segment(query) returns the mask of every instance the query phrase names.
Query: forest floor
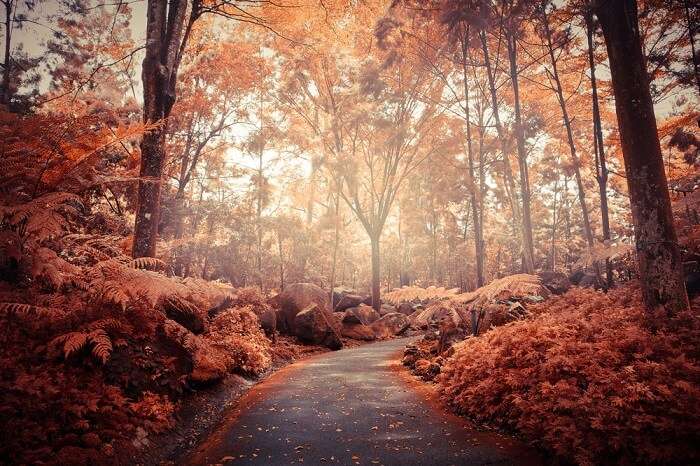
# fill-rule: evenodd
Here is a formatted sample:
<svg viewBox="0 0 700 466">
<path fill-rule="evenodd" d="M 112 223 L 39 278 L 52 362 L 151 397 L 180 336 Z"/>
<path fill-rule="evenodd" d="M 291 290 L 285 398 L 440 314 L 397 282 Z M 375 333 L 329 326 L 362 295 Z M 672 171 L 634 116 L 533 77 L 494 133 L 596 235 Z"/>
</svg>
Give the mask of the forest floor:
<svg viewBox="0 0 700 466">
<path fill-rule="evenodd" d="M 480 431 L 466 421 L 447 412 L 440 406 L 430 388 L 416 382 L 400 364 L 400 357 L 408 339 L 397 339 L 311 357 L 286 367 L 250 389 L 214 432 L 188 458 L 177 460 L 178 464 L 259 464 L 263 465 L 296 463 L 315 464 L 392 464 L 415 465 L 422 464 L 451 465 L 514 464 L 540 464 L 541 460 L 535 451 L 513 439 L 491 432 Z"/>
</svg>

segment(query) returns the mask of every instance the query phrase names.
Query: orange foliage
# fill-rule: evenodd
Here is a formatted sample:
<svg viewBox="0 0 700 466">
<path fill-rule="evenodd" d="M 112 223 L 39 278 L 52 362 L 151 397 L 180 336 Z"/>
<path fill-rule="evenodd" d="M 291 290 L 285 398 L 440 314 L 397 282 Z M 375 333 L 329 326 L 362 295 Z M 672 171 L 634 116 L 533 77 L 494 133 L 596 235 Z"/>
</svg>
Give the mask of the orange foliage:
<svg viewBox="0 0 700 466">
<path fill-rule="evenodd" d="M 441 395 L 455 410 L 476 420 L 518 432 L 531 441 L 563 458 L 582 464 L 686 464 L 700 459 L 698 426 L 700 422 L 700 317 L 696 306 L 693 313 L 684 314 L 672 321 L 664 332 L 653 334 L 645 328 L 639 290 L 632 285 L 605 294 L 579 288 L 531 308 L 537 317 L 493 329 L 481 337 L 468 339 L 445 364 L 438 379 Z"/>
<path fill-rule="evenodd" d="M 134 450 L 149 445 L 149 435 L 171 428 L 179 401 L 194 381 L 194 372 L 220 368 L 219 378 L 232 371 L 258 376 L 271 365 L 271 348 L 251 310 L 264 305 L 264 297 L 247 289 L 236 295 L 232 287 L 200 279 L 168 276 L 169 265 L 156 258 L 130 259 L 119 246 L 124 242 L 122 218 L 103 213 L 104 222 L 94 222 L 99 211 L 92 194 L 118 170 L 103 163 L 110 155 L 119 167 L 124 165 L 121 143 L 147 129 L 143 125 L 111 129 L 96 118 L 18 117 L 0 112 L 0 136 L 5 136 L 1 157 L 3 189 L 0 193 L 0 306 L 0 393 L 0 463 L 87 464 L 128 463 Z M 234 293 L 233 307 L 211 320 L 207 311 Z M 180 341 L 168 340 L 166 325 L 178 328 Z"/>
<path fill-rule="evenodd" d="M 228 309 L 217 316 L 212 322 L 206 337 L 214 348 L 219 349 L 223 355 L 226 366 L 229 371 L 236 371 L 246 374 L 260 375 L 271 367 L 270 342 L 261 330 L 257 317 L 249 307 L 238 309 Z"/>
</svg>

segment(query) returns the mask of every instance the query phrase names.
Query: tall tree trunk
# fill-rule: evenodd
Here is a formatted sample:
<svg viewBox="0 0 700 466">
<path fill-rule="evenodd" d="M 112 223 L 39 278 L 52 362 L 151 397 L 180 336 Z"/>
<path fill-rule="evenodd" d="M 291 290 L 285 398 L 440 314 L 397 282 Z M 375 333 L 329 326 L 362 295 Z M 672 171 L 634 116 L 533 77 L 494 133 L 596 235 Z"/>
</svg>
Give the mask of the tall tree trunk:
<svg viewBox="0 0 700 466">
<path fill-rule="evenodd" d="M 12 62 L 11 53 L 12 25 L 12 19 L 13 7 L 15 0 L 4 0 L 5 12 L 5 44 L 2 81 L 2 92 L 0 104 L 9 105 L 11 98 L 11 82 L 10 82 Z"/>
<path fill-rule="evenodd" d="M 280 262 L 279 269 L 279 276 L 280 286 L 279 288 L 280 292 L 284 290 L 285 284 L 284 266 L 283 245 L 281 231 L 277 231 L 277 239 L 278 253 Z"/>
<path fill-rule="evenodd" d="M 550 264 L 550 268 L 553 272 L 556 268 L 556 242 L 557 220 L 557 198 L 559 191 L 559 177 L 556 177 L 553 193 L 552 218 L 551 236 L 550 243 L 550 251 L 551 257 Z"/>
<path fill-rule="evenodd" d="M 647 73 L 644 65 L 637 19 L 637 5 L 635 0 L 618 0 L 614 1 L 601 1 L 595 4 L 595 12 L 600 21 L 608 51 L 622 151 L 624 159 L 633 218 L 637 253 L 637 259 L 644 302 L 649 312 L 649 323 L 652 328 L 659 326 L 658 320 L 689 308 L 688 299 L 685 288 L 681 256 L 674 227 L 671 206 Z"/>
<path fill-rule="evenodd" d="M 431 224 L 430 228 L 431 240 L 431 258 L 430 277 L 433 285 L 435 285 L 438 278 L 437 275 L 437 216 L 434 205 L 431 198 Z"/>
<path fill-rule="evenodd" d="M 514 35 L 510 33 L 506 37 L 509 59 L 511 80 L 514 96 L 515 131 L 516 135 L 520 181 L 520 188 L 522 204 L 523 258 L 523 268 L 525 273 L 532 274 L 534 271 L 534 251 L 532 227 L 530 201 L 529 177 L 527 163 L 527 154 L 525 148 L 525 143 L 522 123 L 519 93 L 516 40 Z"/>
<path fill-rule="evenodd" d="M 585 189 L 583 185 L 580 169 L 580 162 L 578 158 L 569 115 L 558 71 L 557 60 L 554 53 L 554 47 L 552 41 L 552 36 L 546 11 L 546 3 L 542 4 L 542 20 L 544 28 L 552 70 L 551 75 L 555 85 L 555 90 L 561 110 L 564 123 L 577 186 L 579 202 L 582 213 L 583 226 L 584 236 L 589 248 L 593 248 L 594 240 L 585 195 Z"/>
<path fill-rule="evenodd" d="M 501 146 L 502 158 L 506 192 L 507 192 L 514 221 L 516 225 L 520 223 L 520 213 L 514 198 L 515 194 L 515 188 L 511 169 L 508 154 L 507 142 L 501 122 L 495 80 L 494 71 L 490 60 L 486 34 L 486 31 L 480 31 L 479 35 L 482 47 L 484 58 L 484 63 L 486 68 L 493 115 L 499 141 Z"/>
<path fill-rule="evenodd" d="M 372 285 L 372 306 L 378 313 L 381 306 L 380 292 L 381 294 L 380 285 L 380 239 L 378 234 L 370 234 L 371 250 Z"/>
<path fill-rule="evenodd" d="M 695 28 L 697 27 L 697 23 L 693 22 L 690 11 L 690 5 L 688 0 L 684 0 L 684 6 L 689 40 L 691 49 L 694 72 L 696 83 L 698 90 L 699 95 L 700 93 L 700 65 L 698 62 L 698 56 L 696 52 L 694 36 Z"/>
<path fill-rule="evenodd" d="M 155 256 L 160 212 L 161 180 L 165 157 L 165 141 L 167 130 L 167 120 L 175 100 L 175 85 L 180 57 L 187 4 L 187 0 L 148 0 L 147 11 L 146 52 L 142 68 L 143 91 L 144 95 L 143 121 L 152 124 L 158 123 L 158 126 L 144 135 L 141 142 L 141 158 L 138 193 L 138 204 L 135 222 L 132 257 Z M 193 12 L 191 22 L 195 16 Z"/>
<path fill-rule="evenodd" d="M 256 269 L 258 280 L 258 285 L 261 291 L 263 290 L 262 257 L 262 247 L 263 237 L 262 218 L 263 202 L 262 197 L 263 181 L 263 159 L 262 142 L 259 154 L 259 162 L 257 172 L 257 185 L 256 208 Z"/>
<path fill-rule="evenodd" d="M 332 309 L 335 309 L 336 303 L 334 301 L 334 292 L 336 277 L 337 261 L 339 241 L 339 233 L 340 227 L 339 223 L 340 216 L 339 212 L 340 200 L 340 193 L 336 191 L 334 205 L 335 210 L 334 227 L 334 234 L 333 253 L 329 287 L 330 299 Z"/>
<path fill-rule="evenodd" d="M 473 158 L 473 148 L 470 115 L 470 107 L 469 86 L 467 76 L 467 62 L 469 55 L 468 51 L 469 29 L 465 28 L 464 35 L 461 40 L 462 52 L 462 62 L 463 80 L 465 99 L 465 116 L 467 143 L 467 154 L 470 185 L 470 193 L 473 222 L 475 254 L 477 288 L 484 286 L 483 259 L 483 231 L 480 217 L 481 203 L 481 197 L 477 193 L 477 184 L 475 178 L 475 174 Z"/>
<path fill-rule="evenodd" d="M 586 21 L 588 48 L 588 54 L 592 95 L 593 131 L 594 151 L 596 158 L 596 177 L 598 182 L 599 190 L 603 236 L 604 242 L 609 243 L 611 238 L 608 201 L 607 192 L 608 170 L 606 164 L 606 160 L 602 130 L 602 124 L 599 107 L 595 69 L 594 46 L 594 27 L 593 23 L 592 12 L 587 12 L 586 17 Z M 612 265 L 609 259 L 606 259 L 606 286 L 608 289 L 614 286 L 613 280 Z"/>
<path fill-rule="evenodd" d="M 560 203 L 564 211 L 564 220 L 565 242 L 567 246 L 564 259 L 564 267 L 568 269 L 571 273 L 571 266 L 570 268 L 571 260 L 570 248 L 571 242 L 571 206 L 568 194 L 569 193 L 568 184 L 569 178 L 565 175 L 564 180 L 563 198 L 562 198 Z"/>
<path fill-rule="evenodd" d="M 482 258 L 482 278 L 485 285 L 486 282 L 485 271 L 486 263 L 486 249 L 484 237 L 484 222 L 485 211 L 483 201 L 485 197 L 487 189 L 485 171 L 485 162 L 484 157 L 485 153 L 484 146 L 484 137 L 485 133 L 484 122 L 484 113 L 483 108 L 480 104 L 478 110 L 478 121 L 479 125 L 478 132 L 478 173 L 479 177 L 478 196 L 480 208 L 479 209 L 479 229 L 481 242 L 479 250 Z"/>
</svg>

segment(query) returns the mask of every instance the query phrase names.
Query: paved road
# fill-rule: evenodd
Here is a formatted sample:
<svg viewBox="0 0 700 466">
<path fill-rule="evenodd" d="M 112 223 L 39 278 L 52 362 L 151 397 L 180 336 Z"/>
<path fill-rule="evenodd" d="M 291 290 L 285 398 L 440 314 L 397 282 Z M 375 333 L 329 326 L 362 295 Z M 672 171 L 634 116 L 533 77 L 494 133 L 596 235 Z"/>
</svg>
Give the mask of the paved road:
<svg viewBox="0 0 700 466">
<path fill-rule="evenodd" d="M 237 409 L 187 462 L 191 464 L 230 464 L 279 465 L 288 464 L 325 465 L 329 464 L 350 465 L 525 465 L 540 464 L 537 455 L 521 444 L 496 434 L 476 431 L 465 422 L 441 409 L 428 392 L 402 375 L 397 368 L 398 358 L 406 340 L 392 340 L 321 355 L 292 365 L 276 373 L 246 394 Z"/>
</svg>

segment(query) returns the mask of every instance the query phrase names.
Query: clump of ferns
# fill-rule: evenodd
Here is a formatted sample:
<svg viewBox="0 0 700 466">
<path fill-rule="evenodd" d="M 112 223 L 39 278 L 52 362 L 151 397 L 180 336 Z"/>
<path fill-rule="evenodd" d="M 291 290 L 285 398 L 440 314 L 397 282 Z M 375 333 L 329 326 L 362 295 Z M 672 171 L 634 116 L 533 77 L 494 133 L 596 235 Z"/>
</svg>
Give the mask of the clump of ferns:
<svg viewBox="0 0 700 466">
<path fill-rule="evenodd" d="M 67 311 L 54 307 L 48 307 L 23 303 L 0 303 L 0 316 L 7 329 L 11 329 L 31 335 L 34 342 L 39 335 L 49 336 L 48 341 L 43 347 L 49 357 L 62 357 L 67 360 L 85 353 L 91 355 L 94 360 L 103 364 L 107 362 L 114 348 L 126 345 L 126 337 L 132 330 L 129 324 L 115 318 L 106 317 L 81 324 L 77 313 Z"/>
<path fill-rule="evenodd" d="M 64 250 L 69 252 L 73 262 L 82 266 L 91 266 L 103 261 L 114 259 L 126 262 L 127 258 L 122 251 L 117 245 L 122 238 L 114 236 L 104 236 L 80 233 L 67 235 L 63 238 Z"/>
<path fill-rule="evenodd" d="M 72 324 L 75 324 L 74 314 L 59 307 L 13 302 L 7 302 L 5 303 L 0 303 L 0 324 L 6 329 L 6 334 L 10 334 L 9 329 L 27 336 L 50 335 L 60 330 L 70 328 Z"/>
<path fill-rule="evenodd" d="M 128 324 L 113 318 L 103 318 L 89 323 L 79 330 L 68 332 L 52 339 L 47 346 L 47 351 L 52 355 L 60 354 L 66 360 L 75 357 L 89 355 L 95 360 L 103 364 L 107 363 L 115 347 L 127 346 L 127 340 L 121 336 L 127 335 L 133 331 Z"/>
</svg>

